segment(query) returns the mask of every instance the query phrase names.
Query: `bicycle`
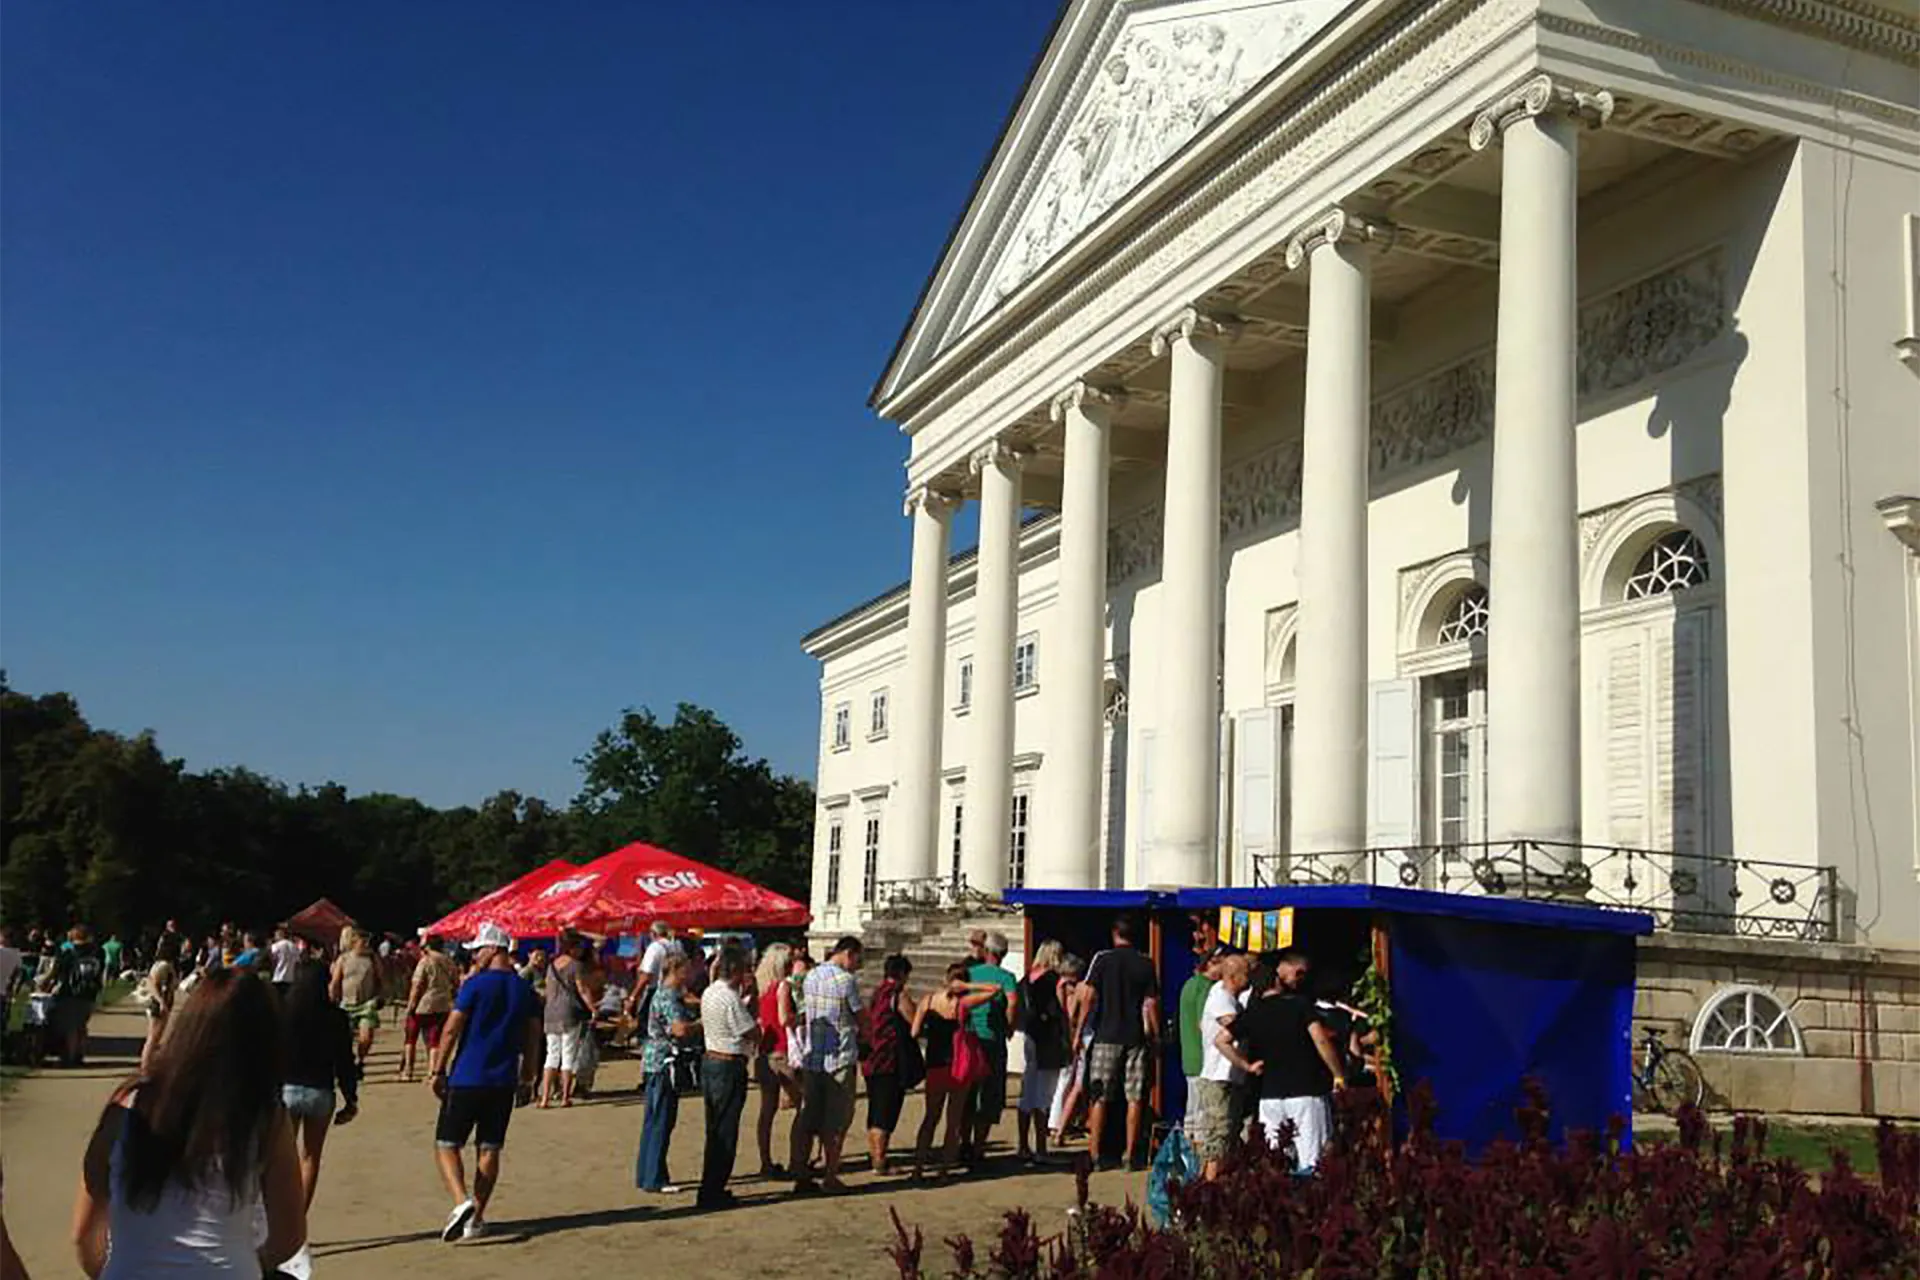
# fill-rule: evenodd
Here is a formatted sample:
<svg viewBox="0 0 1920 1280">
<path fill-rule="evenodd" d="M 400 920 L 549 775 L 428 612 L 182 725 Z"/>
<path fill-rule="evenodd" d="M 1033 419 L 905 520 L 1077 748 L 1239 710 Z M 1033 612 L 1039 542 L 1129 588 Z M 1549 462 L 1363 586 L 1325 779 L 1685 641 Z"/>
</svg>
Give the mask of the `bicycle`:
<svg viewBox="0 0 1920 1280">
<path fill-rule="evenodd" d="M 1667 1047 L 1660 1030 L 1650 1027 L 1643 1030 L 1643 1038 L 1637 1047 L 1639 1064 L 1633 1072 L 1632 1082 L 1636 1110 L 1650 1110 L 1669 1115 L 1675 1114 L 1684 1106 L 1700 1106 L 1705 1096 L 1705 1082 L 1698 1066 L 1686 1051 Z"/>
</svg>

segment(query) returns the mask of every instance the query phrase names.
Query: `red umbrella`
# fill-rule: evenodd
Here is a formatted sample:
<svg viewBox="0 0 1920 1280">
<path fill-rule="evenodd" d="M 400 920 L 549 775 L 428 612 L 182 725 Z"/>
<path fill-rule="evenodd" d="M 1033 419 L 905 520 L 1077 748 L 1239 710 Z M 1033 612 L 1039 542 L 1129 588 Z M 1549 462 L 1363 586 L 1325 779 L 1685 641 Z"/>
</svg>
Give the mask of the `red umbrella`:
<svg viewBox="0 0 1920 1280">
<path fill-rule="evenodd" d="M 680 928 L 765 927 L 801 926 L 812 920 L 806 906 L 738 877 L 650 845 L 635 843 L 606 855 L 528 895 L 521 895 L 495 921 L 520 936 L 545 936 L 567 926 L 602 935 L 631 931 L 662 919 Z"/>
<path fill-rule="evenodd" d="M 554 859 L 450 913 L 425 929 L 426 933 L 461 941 L 472 936 L 482 923 L 497 922 L 495 917 L 515 906 L 522 897 L 536 894 L 551 884 L 577 871 L 576 865 L 564 859 Z"/>
</svg>

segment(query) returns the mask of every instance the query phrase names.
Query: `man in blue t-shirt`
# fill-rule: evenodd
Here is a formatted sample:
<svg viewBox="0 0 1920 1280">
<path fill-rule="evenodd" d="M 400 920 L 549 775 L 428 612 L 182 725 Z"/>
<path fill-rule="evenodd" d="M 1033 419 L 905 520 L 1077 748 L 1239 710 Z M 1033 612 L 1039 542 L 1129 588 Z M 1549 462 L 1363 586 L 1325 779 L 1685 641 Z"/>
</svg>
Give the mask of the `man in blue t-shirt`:
<svg viewBox="0 0 1920 1280">
<path fill-rule="evenodd" d="M 436 1126 L 436 1158 L 455 1205 L 442 1230 L 442 1240 L 472 1239 L 485 1233 L 484 1213 L 499 1176 L 501 1151 L 513 1109 L 530 1101 L 534 1075 L 543 1060 L 542 1006 L 513 967 L 510 937 L 496 924 L 484 924 L 469 944 L 475 967 L 460 988 L 432 1062 L 430 1085 L 442 1104 Z M 461 1153 L 470 1137 L 477 1143 L 476 1174 L 469 1195 Z"/>
</svg>

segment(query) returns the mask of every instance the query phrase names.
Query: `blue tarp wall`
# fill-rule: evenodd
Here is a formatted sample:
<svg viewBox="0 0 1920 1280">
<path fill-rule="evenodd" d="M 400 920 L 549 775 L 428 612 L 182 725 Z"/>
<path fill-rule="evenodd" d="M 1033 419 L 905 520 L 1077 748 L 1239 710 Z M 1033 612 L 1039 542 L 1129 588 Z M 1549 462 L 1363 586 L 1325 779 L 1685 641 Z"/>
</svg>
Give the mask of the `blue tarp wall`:
<svg viewBox="0 0 1920 1280">
<path fill-rule="evenodd" d="M 1320 965 L 1348 957 L 1314 955 L 1315 915 L 1328 919 L 1361 913 L 1387 930 L 1395 1060 L 1404 1089 L 1427 1081 L 1437 1102 L 1436 1134 L 1477 1150 L 1498 1137 L 1517 1137 L 1514 1112 L 1523 1100 L 1523 1081 L 1536 1079 L 1547 1089 L 1556 1141 L 1570 1128 L 1603 1129 L 1614 1115 L 1631 1122 L 1631 1033 L 1636 937 L 1652 930 L 1649 916 L 1596 908 L 1362 885 L 1128 891 L 1009 891 L 1006 901 L 1027 907 L 1041 939 L 1043 920 L 1063 921 L 1084 911 L 1110 918 L 1117 910 L 1137 911 L 1162 926 L 1162 997 L 1170 1012 L 1193 965 L 1184 923 L 1187 915 L 1231 906 L 1254 910 L 1295 909 L 1297 940 Z M 1176 1037 L 1162 1057 L 1163 1109 L 1170 1120 L 1185 1114 Z"/>
</svg>

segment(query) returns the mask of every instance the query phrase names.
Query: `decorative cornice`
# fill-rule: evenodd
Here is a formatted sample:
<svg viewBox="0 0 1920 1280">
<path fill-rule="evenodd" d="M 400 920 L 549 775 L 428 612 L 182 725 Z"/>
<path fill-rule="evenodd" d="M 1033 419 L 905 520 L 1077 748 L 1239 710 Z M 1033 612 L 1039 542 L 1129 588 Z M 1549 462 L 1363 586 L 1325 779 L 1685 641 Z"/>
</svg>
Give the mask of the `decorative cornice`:
<svg viewBox="0 0 1920 1280">
<path fill-rule="evenodd" d="M 1920 21 L 1866 0 L 1697 0 L 1702 4 L 1781 25 L 1792 27 L 1866 51 L 1911 59 L 1920 55 Z"/>
<path fill-rule="evenodd" d="M 910 486 L 906 491 L 904 503 L 904 514 L 910 517 L 923 509 L 929 514 L 944 518 L 950 516 L 961 504 L 963 500 L 958 494 L 929 485 L 921 484 Z"/>
<path fill-rule="evenodd" d="M 1920 129 L 1920 111 L 1903 104 L 1890 102 L 1789 74 L 1721 54 L 1656 40 L 1634 31 L 1587 22 L 1544 11 L 1537 16 L 1541 29 L 1642 55 L 1662 63 L 1694 67 L 1746 83 L 1767 88 L 1904 129 Z M 1874 46 L 1872 51 L 1910 62 L 1920 55 L 1920 31 L 1916 31 L 1899 47 Z M 1702 0 L 1728 8 L 1739 0 Z"/>
<path fill-rule="evenodd" d="M 1017 475 L 1031 456 L 1031 450 L 1015 446 L 1003 439 L 997 438 L 975 449 L 969 457 L 969 468 L 972 475 L 978 477 L 991 467 Z"/>
<path fill-rule="evenodd" d="M 1613 111 L 1614 97 L 1605 90 L 1591 92 L 1575 89 L 1543 74 L 1534 77 L 1481 111 L 1473 120 L 1469 133 L 1469 144 L 1475 152 L 1487 149 L 1512 123 L 1550 113 L 1565 114 L 1596 128 L 1604 124 Z"/>
<path fill-rule="evenodd" d="M 1320 246 L 1343 243 L 1376 244 L 1383 250 L 1391 248 L 1396 231 L 1390 223 L 1363 217 L 1336 206 L 1294 235 L 1288 242 L 1285 261 L 1288 271 L 1296 270 L 1305 263 L 1310 253 Z"/>
<path fill-rule="evenodd" d="M 1194 307 L 1185 307 L 1177 315 L 1154 329 L 1151 340 L 1151 352 L 1157 358 L 1166 355 L 1175 340 L 1184 340 L 1193 345 L 1204 342 L 1229 342 L 1240 333 L 1242 325 L 1238 318 L 1213 314 Z"/>
<path fill-rule="evenodd" d="M 1096 385 L 1085 381 L 1077 381 L 1053 399 L 1050 408 L 1050 419 L 1057 424 L 1063 422 L 1069 412 L 1081 410 L 1103 422 L 1126 402 L 1127 394 L 1123 388 Z"/>
</svg>

